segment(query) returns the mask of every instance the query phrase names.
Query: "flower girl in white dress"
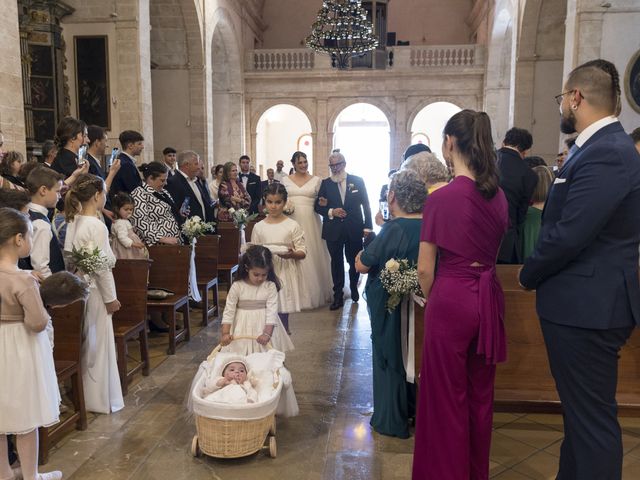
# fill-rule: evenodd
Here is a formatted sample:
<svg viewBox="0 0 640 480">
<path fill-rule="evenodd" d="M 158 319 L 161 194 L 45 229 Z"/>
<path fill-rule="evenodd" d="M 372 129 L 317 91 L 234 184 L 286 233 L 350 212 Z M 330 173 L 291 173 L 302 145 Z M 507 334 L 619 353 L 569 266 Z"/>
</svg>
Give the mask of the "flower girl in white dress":
<svg viewBox="0 0 640 480">
<path fill-rule="evenodd" d="M 96 215 L 104 206 L 106 198 L 106 189 L 103 179 L 87 173 L 79 176 L 67 194 L 65 200 L 65 213 L 68 224 L 64 250 L 68 252 L 86 247 L 91 250 L 98 248 L 105 262 L 93 272 L 77 272 L 85 274 L 90 282 L 90 293 L 86 304 L 82 351 L 82 378 L 86 407 L 89 411 L 106 414 L 120 410 L 124 405 L 117 365 L 117 360 L 112 320 L 112 314 L 120 309 L 120 303 L 117 298 L 114 280 L 111 270 L 116 260 L 109 244 L 109 235 L 106 226 Z"/>
<path fill-rule="evenodd" d="M 256 340 L 236 339 L 230 348 L 235 352 L 245 355 L 258 351 L 266 351 L 265 346 L 270 342 L 274 349 L 284 352 L 295 349 L 278 316 L 278 292 L 281 288 L 279 280 L 275 273 L 271 251 L 263 246 L 253 245 L 248 247 L 241 259 L 237 279 L 232 285 L 228 293 L 222 321 L 222 332 L 221 345 L 226 346 L 236 337 L 250 337 Z"/>
<path fill-rule="evenodd" d="M 284 215 L 283 211 L 287 202 L 288 194 L 286 189 L 282 184 L 274 183 L 266 187 L 263 193 L 264 202 L 268 214 L 266 218 L 255 225 L 251 234 L 251 243 L 265 246 L 272 251 L 275 272 L 281 284 L 281 288 L 278 294 L 278 311 L 285 329 L 289 334 L 288 313 L 299 312 L 302 308 L 303 285 L 300 261 L 306 257 L 306 246 L 302 227 L 295 221 Z"/>
<path fill-rule="evenodd" d="M 32 228 L 29 217 L 11 208 L 0 208 L 0 386 L 0 479 L 13 480 L 15 476 L 9 464 L 6 435 L 13 434 L 17 436 L 17 447 L 23 478 L 31 480 L 57 480 L 63 477 L 60 471 L 38 473 L 38 427 L 52 425 L 58 422 L 60 398 L 51 345 L 45 329 L 50 318 L 41 300 L 37 281 L 29 271 L 20 270 L 17 265 L 18 259 L 29 255 L 32 245 Z"/>
</svg>

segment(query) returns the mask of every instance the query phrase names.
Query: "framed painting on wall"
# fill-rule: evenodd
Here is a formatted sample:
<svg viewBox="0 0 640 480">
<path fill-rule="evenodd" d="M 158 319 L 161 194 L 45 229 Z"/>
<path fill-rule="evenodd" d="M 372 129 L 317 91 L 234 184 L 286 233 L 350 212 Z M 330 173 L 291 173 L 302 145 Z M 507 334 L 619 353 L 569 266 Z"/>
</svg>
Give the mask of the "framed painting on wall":
<svg viewBox="0 0 640 480">
<path fill-rule="evenodd" d="M 631 58 L 629 62 L 625 73 L 624 86 L 628 102 L 636 112 L 640 113 L 640 49 Z"/>
<path fill-rule="evenodd" d="M 108 36 L 74 36 L 75 55 L 77 106 L 77 116 L 88 125 L 98 125 L 110 131 L 110 110 L 109 101 L 110 97 L 108 76 L 109 72 L 108 65 Z"/>
</svg>

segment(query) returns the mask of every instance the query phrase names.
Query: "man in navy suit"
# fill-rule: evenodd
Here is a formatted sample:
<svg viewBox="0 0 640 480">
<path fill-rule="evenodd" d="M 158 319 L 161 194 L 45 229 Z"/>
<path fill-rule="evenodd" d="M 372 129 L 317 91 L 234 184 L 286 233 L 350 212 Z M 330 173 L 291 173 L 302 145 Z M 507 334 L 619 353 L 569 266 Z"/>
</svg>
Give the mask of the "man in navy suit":
<svg viewBox="0 0 640 480">
<path fill-rule="evenodd" d="M 344 156 L 338 152 L 334 152 L 329 158 L 329 166 L 331 170 L 331 176 L 322 181 L 314 209 L 323 217 L 322 237 L 326 242 L 330 254 L 334 296 L 330 309 L 335 310 L 343 306 L 344 270 L 344 261 L 345 255 L 350 267 L 349 274 L 351 295 L 352 301 L 356 302 L 360 299 L 357 287 L 359 275 L 355 268 L 355 257 L 363 247 L 363 238 L 371 233 L 372 225 L 371 212 L 365 184 L 362 178 L 345 173 L 346 161 Z"/>
<path fill-rule="evenodd" d="M 131 193 L 136 188 L 142 184 L 140 176 L 135 161 L 135 157 L 141 154 L 144 148 L 144 138 L 139 132 L 127 130 L 119 134 L 119 140 L 122 147 L 122 151 L 119 156 L 120 164 L 120 168 L 115 176 L 111 185 L 110 191 L 111 197 L 119 192 Z"/>
<path fill-rule="evenodd" d="M 616 400 L 618 354 L 640 319 L 640 288 L 638 274 L 638 248 L 640 240 L 640 156 L 616 117 L 620 111 L 620 90 L 618 73 L 614 65 L 604 60 L 594 60 L 571 71 L 561 94 L 556 97 L 560 105 L 562 133 L 579 134 L 550 191 L 543 214 L 540 235 L 534 252 L 525 262 L 519 276 L 520 283 L 526 288 L 537 290 L 537 308 L 551 369 L 563 407 L 565 435 L 561 449 L 558 480 L 620 480 L 622 467 L 622 445 Z"/>
<path fill-rule="evenodd" d="M 238 175 L 238 180 L 242 182 L 247 192 L 251 198 L 251 203 L 249 209 L 249 214 L 259 213 L 259 206 L 262 201 L 262 185 L 260 177 L 256 174 L 251 172 L 250 169 L 251 162 L 250 157 L 246 155 L 242 155 L 239 160 L 240 172 Z"/>
<path fill-rule="evenodd" d="M 168 179 L 166 189 L 171 195 L 176 205 L 180 208 L 188 197 L 188 206 L 189 212 L 188 217 L 199 216 L 203 221 L 210 222 L 215 220 L 212 202 L 209 194 L 198 180 L 198 175 L 201 171 L 201 164 L 199 156 L 195 151 L 183 151 L 178 154 L 177 159 L 177 164 L 178 168 L 175 175 Z"/>
</svg>

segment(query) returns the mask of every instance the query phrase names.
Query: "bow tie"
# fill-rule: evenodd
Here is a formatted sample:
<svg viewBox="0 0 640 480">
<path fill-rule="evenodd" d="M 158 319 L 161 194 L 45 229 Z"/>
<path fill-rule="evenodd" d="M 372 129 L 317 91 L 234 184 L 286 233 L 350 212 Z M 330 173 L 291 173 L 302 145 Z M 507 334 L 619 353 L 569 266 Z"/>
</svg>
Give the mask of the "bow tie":
<svg viewBox="0 0 640 480">
<path fill-rule="evenodd" d="M 243 177 L 248 177 L 249 175 L 250 174 L 242 173 L 240 175 L 241 179 Z"/>
</svg>

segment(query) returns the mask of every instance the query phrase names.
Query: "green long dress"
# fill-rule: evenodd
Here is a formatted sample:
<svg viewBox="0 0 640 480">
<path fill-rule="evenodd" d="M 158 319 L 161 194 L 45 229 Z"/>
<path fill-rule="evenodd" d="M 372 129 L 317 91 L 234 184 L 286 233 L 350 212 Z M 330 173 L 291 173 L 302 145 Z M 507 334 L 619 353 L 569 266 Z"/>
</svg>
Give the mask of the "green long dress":
<svg viewBox="0 0 640 480">
<path fill-rule="evenodd" d="M 415 385 L 407 382 L 402 356 L 401 339 L 400 308 L 398 307 L 391 313 L 387 312 L 386 304 L 388 296 L 377 276 L 389 259 L 407 259 L 413 263 L 417 263 L 420 238 L 421 219 L 399 218 L 386 223 L 379 234 L 364 251 L 361 256 L 361 262 L 370 268 L 365 291 L 372 330 L 373 384 L 374 411 L 370 422 L 375 431 L 382 434 L 404 438 L 409 438 L 409 418 L 415 415 Z"/>
<path fill-rule="evenodd" d="M 530 206 L 527 211 L 524 223 L 522 228 L 523 232 L 522 236 L 523 242 L 523 260 L 533 253 L 538 239 L 541 224 L 542 214 L 542 210 L 532 206 Z"/>
</svg>

